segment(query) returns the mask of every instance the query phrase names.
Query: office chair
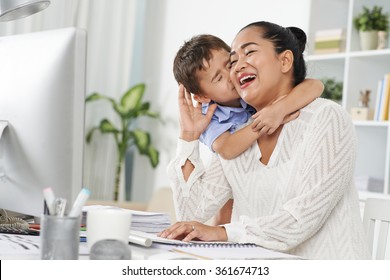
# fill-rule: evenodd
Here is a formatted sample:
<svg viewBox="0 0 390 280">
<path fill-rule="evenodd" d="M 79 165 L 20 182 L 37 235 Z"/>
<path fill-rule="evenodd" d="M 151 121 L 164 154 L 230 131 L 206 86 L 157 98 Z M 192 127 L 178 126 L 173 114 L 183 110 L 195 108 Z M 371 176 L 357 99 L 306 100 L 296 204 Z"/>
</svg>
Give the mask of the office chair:
<svg viewBox="0 0 390 280">
<path fill-rule="evenodd" d="M 372 254 L 374 254 L 374 242 L 376 245 L 376 253 L 374 259 L 385 259 L 387 241 L 389 232 L 390 216 L 390 200 L 386 199 L 368 198 L 365 203 L 363 219 L 363 224 L 367 234 L 369 242 L 369 247 Z M 380 230 L 378 234 L 376 234 L 376 230 Z M 378 236 L 376 241 L 375 239 L 376 236 Z M 375 226 L 377 222 L 379 225 Z"/>
</svg>

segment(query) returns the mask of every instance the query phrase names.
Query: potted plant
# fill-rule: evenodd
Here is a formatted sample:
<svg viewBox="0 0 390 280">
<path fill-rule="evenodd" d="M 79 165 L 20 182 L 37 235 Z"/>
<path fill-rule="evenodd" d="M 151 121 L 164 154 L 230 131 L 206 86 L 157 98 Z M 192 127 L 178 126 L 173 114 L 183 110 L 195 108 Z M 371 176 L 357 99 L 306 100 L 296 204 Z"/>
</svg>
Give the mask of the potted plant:
<svg viewBox="0 0 390 280">
<path fill-rule="evenodd" d="M 389 27 L 389 21 L 388 14 L 383 12 L 381 6 L 375 6 L 371 9 L 363 5 L 363 11 L 354 18 L 354 24 L 355 28 L 359 31 L 361 46 L 362 50 L 367 50 L 376 49 L 378 46 L 378 31 L 383 31 L 387 34 Z"/>
<path fill-rule="evenodd" d="M 323 78 L 322 81 L 324 85 L 324 90 L 321 96 L 323 98 L 329 99 L 334 101 L 338 103 L 340 103 L 342 99 L 343 85 L 343 83 L 333 78 Z"/>
<path fill-rule="evenodd" d="M 158 118 L 159 114 L 149 110 L 150 104 L 149 102 L 142 102 L 143 95 L 145 90 L 145 84 L 141 83 L 131 88 L 121 96 L 119 102 L 111 98 L 95 92 L 86 98 L 86 103 L 98 100 L 105 100 L 110 102 L 120 121 L 120 128 L 116 127 L 113 122 L 105 118 L 101 120 L 99 125 L 91 128 L 87 134 L 86 140 L 89 144 L 95 131 L 99 131 L 104 134 L 109 133 L 114 136 L 117 148 L 118 156 L 115 178 L 114 191 L 114 200 L 117 201 L 119 196 L 120 185 L 124 179 L 124 165 L 126 153 L 131 146 L 135 146 L 140 154 L 148 157 L 153 168 L 157 166 L 159 162 L 159 153 L 151 143 L 151 138 L 149 133 L 138 128 L 135 122 L 139 117 L 144 116 L 154 118 Z"/>
</svg>

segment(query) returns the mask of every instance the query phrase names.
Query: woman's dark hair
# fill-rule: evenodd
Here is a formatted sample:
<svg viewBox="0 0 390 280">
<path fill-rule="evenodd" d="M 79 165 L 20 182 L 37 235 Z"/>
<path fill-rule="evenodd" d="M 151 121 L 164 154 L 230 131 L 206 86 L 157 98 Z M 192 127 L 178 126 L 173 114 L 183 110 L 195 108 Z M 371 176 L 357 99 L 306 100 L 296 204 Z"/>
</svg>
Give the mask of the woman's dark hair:
<svg viewBox="0 0 390 280">
<path fill-rule="evenodd" d="M 294 58 L 293 66 L 294 74 L 294 86 L 295 86 L 302 82 L 306 77 L 306 65 L 303 57 L 303 53 L 305 49 L 306 45 L 307 38 L 305 32 L 299 28 L 295 27 L 288 27 L 286 28 L 270 22 L 260 21 L 249 24 L 240 30 L 243 30 L 250 27 L 259 27 L 262 31 L 262 38 L 268 40 L 273 43 L 276 53 L 280 54 L 281 53 L 286 50 L 292 51 Z"/>
</svg>

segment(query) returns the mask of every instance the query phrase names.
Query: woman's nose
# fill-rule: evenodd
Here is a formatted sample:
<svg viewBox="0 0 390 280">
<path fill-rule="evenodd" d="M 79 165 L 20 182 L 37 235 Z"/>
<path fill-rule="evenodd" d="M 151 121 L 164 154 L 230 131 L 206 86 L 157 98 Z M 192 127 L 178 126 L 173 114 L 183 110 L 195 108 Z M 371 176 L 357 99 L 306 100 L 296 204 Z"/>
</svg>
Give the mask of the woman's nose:
<svg viewBox="0 0 390 280">
<path fill-rule="evenodd" d="M 239 59 L 236 63 L 234 71 L 238 73 L 239 72 L 243 70 L 244 68 L 245 70 L 246 63 L 244 61 L 240 60 Z"/>
</svg>

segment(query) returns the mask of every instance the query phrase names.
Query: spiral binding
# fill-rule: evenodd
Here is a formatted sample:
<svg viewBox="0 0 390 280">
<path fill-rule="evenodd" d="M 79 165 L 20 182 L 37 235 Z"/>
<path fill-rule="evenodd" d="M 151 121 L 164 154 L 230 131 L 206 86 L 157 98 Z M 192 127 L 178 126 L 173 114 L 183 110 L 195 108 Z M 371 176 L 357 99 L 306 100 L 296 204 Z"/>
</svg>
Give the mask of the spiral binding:
<svg viewBox="0 0 390 280">
<path fill-rule="evenodd" d="M 257 245 L 253 243 L 238 243 L 220 242 L 195 242 L 197 243 L 179 244 L 175 245 L 178 247 L 194 247 L 213 248 L 245 248 L 256 247 Z"/>
</svg>

